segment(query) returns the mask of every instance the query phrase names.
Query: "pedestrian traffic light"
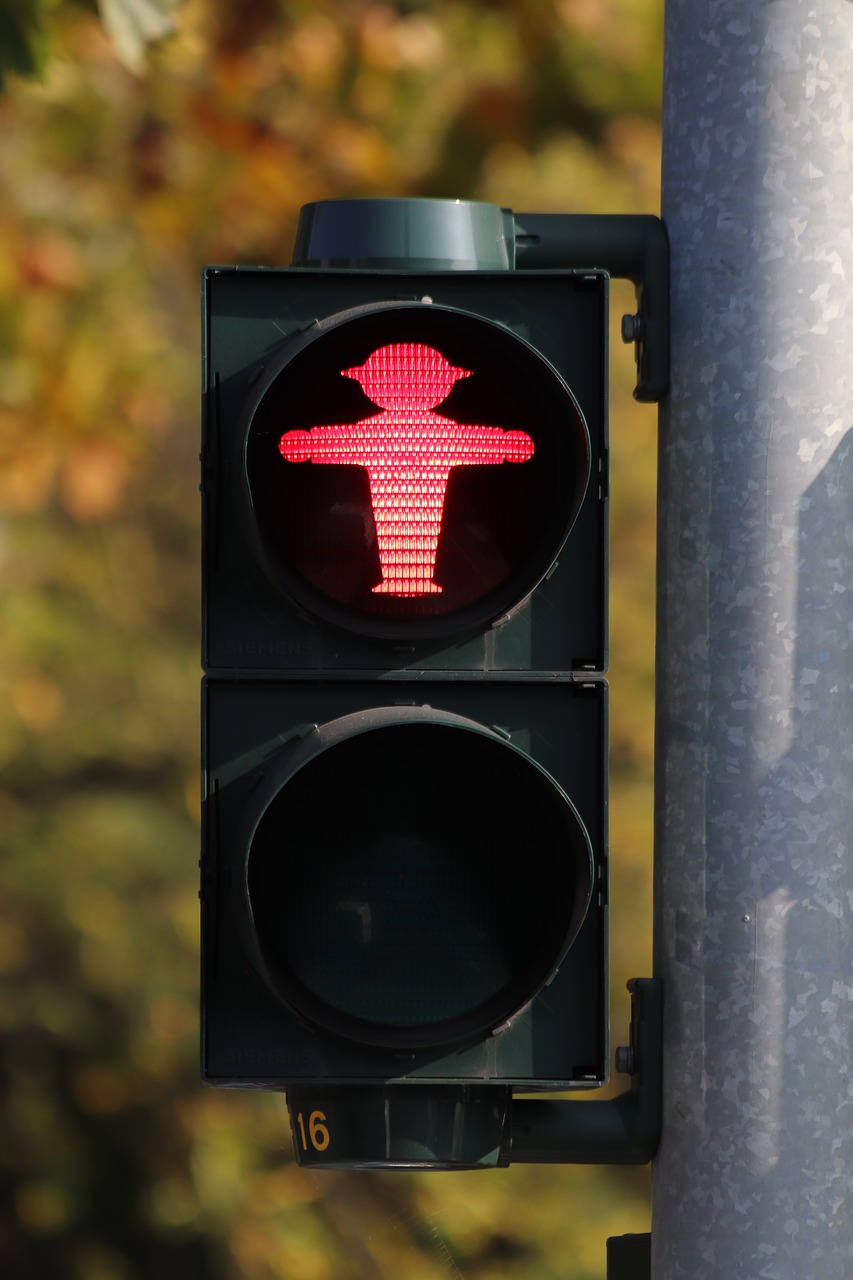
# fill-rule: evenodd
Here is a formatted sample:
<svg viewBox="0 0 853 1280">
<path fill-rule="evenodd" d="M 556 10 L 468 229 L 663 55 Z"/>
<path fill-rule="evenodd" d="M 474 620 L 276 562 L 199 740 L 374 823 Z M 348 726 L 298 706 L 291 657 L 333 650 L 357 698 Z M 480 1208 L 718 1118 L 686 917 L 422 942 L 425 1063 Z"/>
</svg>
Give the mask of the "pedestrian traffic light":
<svg viewBox="0 0 853 1280">
<path fill-rule="evenodd" d="M 606 479 L 605 321 L 607 281 L 603 273 L 435 273 L 414 275 L 353 271 L 211 269 L 206 276 L 205 606 L 204 657 L 207 672 L 392 670 L 419 665 L 450 670 L 602 671 L 605 659 L 604 511 Z M 399 645 L 416 645 L 419 660 L 400 659 Z M 559 555 L 572 530 L 571 564 Z"/>
<path fill-rule="evenodd" d="M 202 863 L 203 1077 L 212 1085 L 289 1090 L 297 1153 L 318 1163 L 478 1164 L 469 1153 L 422 1159 L 412 1109 L 435 1115 L 443 1100 L 502 1117 L 511 1091 L 594 1087 L 608 1071 L 606 773 L 607 275 L 602 270 L 518 271 L 326 268 L 210 268 L 204 276 L 203 609 L 204 838 Z M 344 1121 L 333 1099 L 389 1116 L 390 1098 L 406 1120 L 405 1158 L 362 1134 L 358 1161 L 334 1154 Z"/>
</svg>

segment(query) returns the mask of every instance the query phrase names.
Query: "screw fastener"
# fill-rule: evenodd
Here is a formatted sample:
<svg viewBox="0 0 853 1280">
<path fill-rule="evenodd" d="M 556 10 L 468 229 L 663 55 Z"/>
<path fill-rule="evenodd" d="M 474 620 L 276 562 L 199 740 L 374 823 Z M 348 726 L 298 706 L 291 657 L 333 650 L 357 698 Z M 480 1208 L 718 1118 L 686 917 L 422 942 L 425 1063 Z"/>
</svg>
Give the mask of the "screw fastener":
<svg viewBox="0 0 853 1280">
<path fill-rule="evenodd" d="M 627 344 L 639 341 L 642 324 L 640 314 L 627 315 L 627 314 L 622 316 L 621 325 L 621 334 L 623 342 Z"/>
<path fill-rule="evenodd" d="M 635 1072 L 635 1052 L 632 1046 L 618 1046 L 615 1051 L 615 1069 L 617 1073 L 633 1075 Z"/>
</svg>

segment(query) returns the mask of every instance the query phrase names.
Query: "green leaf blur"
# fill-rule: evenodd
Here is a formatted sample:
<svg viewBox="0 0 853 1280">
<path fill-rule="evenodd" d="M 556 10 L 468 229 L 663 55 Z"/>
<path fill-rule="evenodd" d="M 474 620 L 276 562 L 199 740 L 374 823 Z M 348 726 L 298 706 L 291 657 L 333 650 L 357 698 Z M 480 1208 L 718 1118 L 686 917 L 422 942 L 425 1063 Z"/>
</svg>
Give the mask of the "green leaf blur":
<svg viewBox="0 0 853 1280">
<path fill-rule="evenodd" d="M 62 0 L 0 0 L 0 500 L 4 697 L 0 706 L 0 1038 L 0 1272 L 6 1280 L 338 1280 L 592 1280 L 603 1276 L 605 1236 L 648 1228 L 647 1171 L 521 1166 L 483 1174 L 310 1174 L 294 1167 L 282 1098 L 208 1091 L 197 1079 L 199 269 L 207 263 L 287 264 L 301 203 L 346 195 L 438 195 L 484 199 L 522 211 L 657 212 L 661 0 L 398 0 L 183 0 L 107 0 L 98 6 Z M 618 317 L 634 304 L 630 287 L 614 286 L 612 420 L 611 779 L 613 1041 L 620 1044 L 628 1023 L 627 978 L 651 972 L 651 796 L 653 725 L 655 409 L 632 402 L 633 360 L 618 338 Z"/>
</svg>

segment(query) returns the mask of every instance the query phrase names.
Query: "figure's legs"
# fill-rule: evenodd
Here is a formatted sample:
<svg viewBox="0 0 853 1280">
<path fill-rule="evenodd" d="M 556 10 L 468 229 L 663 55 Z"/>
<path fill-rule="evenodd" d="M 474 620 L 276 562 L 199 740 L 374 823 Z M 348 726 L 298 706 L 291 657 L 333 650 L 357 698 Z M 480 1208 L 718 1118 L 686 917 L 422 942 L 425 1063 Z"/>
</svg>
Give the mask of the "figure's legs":
<svg viewBox="0 0 853 1280">
<path fill-rule="evenodd" d="M 369 467 L 369 475 L 372 501 L 383 580 L 372 588 L 373 592 L 404 596 L 415 596 L 442 592 L 442 587 L 432 581 L 441 529 L 442 514 L 450 467 L 409 468 L 404 473 L 395 467 L 393 476 L 382 467 Z"/>
</svg>

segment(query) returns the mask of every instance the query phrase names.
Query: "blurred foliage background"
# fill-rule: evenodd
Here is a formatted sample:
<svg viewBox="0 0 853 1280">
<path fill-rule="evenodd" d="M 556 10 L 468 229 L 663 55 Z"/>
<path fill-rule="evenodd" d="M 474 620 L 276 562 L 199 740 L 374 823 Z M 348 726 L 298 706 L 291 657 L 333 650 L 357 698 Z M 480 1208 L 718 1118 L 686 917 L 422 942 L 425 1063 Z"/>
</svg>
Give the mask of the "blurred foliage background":
<svg viewBox="0 0 853 1280">
<path fill-rule="evenodd" d="M 298 207 L 308 200 L 347 195 L 446 195 L 541 211 L 657 212 L 662 0 L 184 0 L 0 0 L 0 572 L 2 579 L 0 746 L 0 1274 L 7 1280 L 523 1280 L 591 1280 L 603 1277 L 605 1236 L 648 1227 L 647 1171 L 523 1166 L 475 1174 L 310 1174 L 295 1167 L 281 1098 L 208 1091 L 197 1080 L 198 443 L 199 271 L 205 263 L 288 264 Z M 618 316 L 633 306 L 631 291 L 615 285 L 612 406 L 611 786 L 613 1043 L 627 1031 L 626 979 L 651 972 L 651 804 L 653 704 L 655 409 L 632 402 L 633 359 L 618 341 Z"/>
</svg>

